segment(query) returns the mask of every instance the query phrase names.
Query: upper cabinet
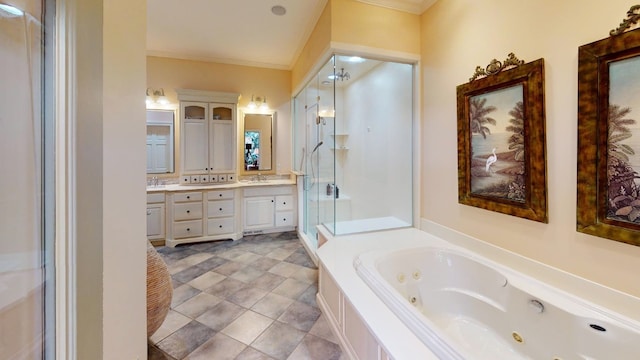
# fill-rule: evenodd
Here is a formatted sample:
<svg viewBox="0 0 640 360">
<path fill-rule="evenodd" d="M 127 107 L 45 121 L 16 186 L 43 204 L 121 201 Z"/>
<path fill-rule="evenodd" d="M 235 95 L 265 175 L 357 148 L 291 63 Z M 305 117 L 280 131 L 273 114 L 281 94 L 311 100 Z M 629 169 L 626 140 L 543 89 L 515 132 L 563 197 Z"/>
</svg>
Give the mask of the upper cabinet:
<svg viewBox="0 0 640 360">
<path fill-rule="evenodd" d="M 180 102 L 181 124 L 181 164 L 180 174 L 182 183 L 199 183 L 222 182 L 235 180 L 236 166 L 235 138 L 237 103 L 240 94 L 190 90 L 177 90 Z"/>
</svg>

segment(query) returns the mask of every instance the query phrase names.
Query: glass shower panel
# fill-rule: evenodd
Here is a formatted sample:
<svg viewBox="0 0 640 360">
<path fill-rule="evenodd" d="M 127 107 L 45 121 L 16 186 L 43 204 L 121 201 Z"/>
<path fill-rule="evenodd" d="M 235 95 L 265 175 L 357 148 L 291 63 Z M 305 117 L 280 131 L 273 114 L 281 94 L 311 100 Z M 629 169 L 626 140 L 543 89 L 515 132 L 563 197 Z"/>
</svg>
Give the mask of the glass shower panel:
<svg viewBox="0 0 640 360">
<path fill-rule="evenodd" d="M 0 162 L 9 172 L 0 178 L 0 240 L 0 321 L 0 358 L 15 359 L 38 359 L 54 357 L 54 343 L 53 224 L 52 156 L 53 122 L 50 91 L 45 93 L 45 85 L 51 90 L 52 68 L 52 58 L 47 57 L 54 51 L 44 51 L 52 41 L 52 31 L 44 32 L 44 18 L 50 30 L 52 26 L 54 1 L 20 1 L 18 7 L 0 3 L 0 103 Z"/>
<path fill-rule="evenodd" d="M 307 85 L 294 99 L 295 154 L 302 154 L 297 158 L 305 178 L 302 213 L 303 222 L 301 238 L 312 249 L 316 249 L 316 226 L 322 225 L 335 235 L 402 227 L 413 226 L 413 65 L 409 64 L 382 61 L 352 56 L 335 55 L 324 65 Z"/>
</svg>

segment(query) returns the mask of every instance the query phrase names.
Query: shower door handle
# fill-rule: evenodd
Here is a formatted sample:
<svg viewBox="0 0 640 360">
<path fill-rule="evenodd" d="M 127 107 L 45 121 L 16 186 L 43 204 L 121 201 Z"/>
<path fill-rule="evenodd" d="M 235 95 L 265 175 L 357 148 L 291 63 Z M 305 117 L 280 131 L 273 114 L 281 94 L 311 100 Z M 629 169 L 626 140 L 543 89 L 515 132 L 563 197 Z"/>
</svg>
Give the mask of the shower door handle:
<svg viewBox="0 0 640 360">
<path fill-rule="evenodd" d="M 309 191 L 310 188 L 311 190 L 311 179 L 308 174 L 303 177 L 303 183 L 302 189 L 303 187 L 304 191 Z"/>
</svg>

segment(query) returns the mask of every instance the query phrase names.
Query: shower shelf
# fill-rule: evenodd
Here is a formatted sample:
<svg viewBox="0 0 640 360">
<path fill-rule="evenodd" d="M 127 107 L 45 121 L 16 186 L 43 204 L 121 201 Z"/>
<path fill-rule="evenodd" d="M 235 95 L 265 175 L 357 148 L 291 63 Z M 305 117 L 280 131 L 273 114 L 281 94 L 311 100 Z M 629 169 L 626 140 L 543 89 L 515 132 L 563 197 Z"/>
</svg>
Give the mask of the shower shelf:
<svg viewBox="0 0 640 360">
<path fill-rule="evenodd" d="M 336 134 L 331 134 L 332 137 L 334 137 L 334 147 L 331 148 L 332 151 L 348 151 L 349 149 L 345 144 L 348 134 L 343 133 L 340 133 Z"/>
</svg>

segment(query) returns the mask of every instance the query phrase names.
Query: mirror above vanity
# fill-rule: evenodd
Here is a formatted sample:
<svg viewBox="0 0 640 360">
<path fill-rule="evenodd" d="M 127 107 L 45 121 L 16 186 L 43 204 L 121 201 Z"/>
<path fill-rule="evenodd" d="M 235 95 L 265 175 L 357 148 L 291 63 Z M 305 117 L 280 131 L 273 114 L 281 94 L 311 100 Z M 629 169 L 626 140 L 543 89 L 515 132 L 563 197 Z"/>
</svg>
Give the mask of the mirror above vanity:
<svg viewBox="0 0 640 360">
<path fill-rule="evenodd" d="M 240 158 L 244 159 L 241 170 L 244 175 L 253 175 L 257 172 L 268 174 L 274 174 L 275 170 L 273 165 L 274 153 L 273 141 L 275 141 L 274 124 L 276 116 L 276 112 L 251 113 L 243 111 L 242 116 L 243 121 L 242 140 L 240 150 L 242 154 Z"/>
<path fill-rule="evenodd" d="M 164 110 L 148 109 L 146 113 L 146 120 L 147 136 L 146 140 L 147 158 L 147 174 L 165 174 L 174 173 L 174 132 L 175 110 Z"/>
</svg>

